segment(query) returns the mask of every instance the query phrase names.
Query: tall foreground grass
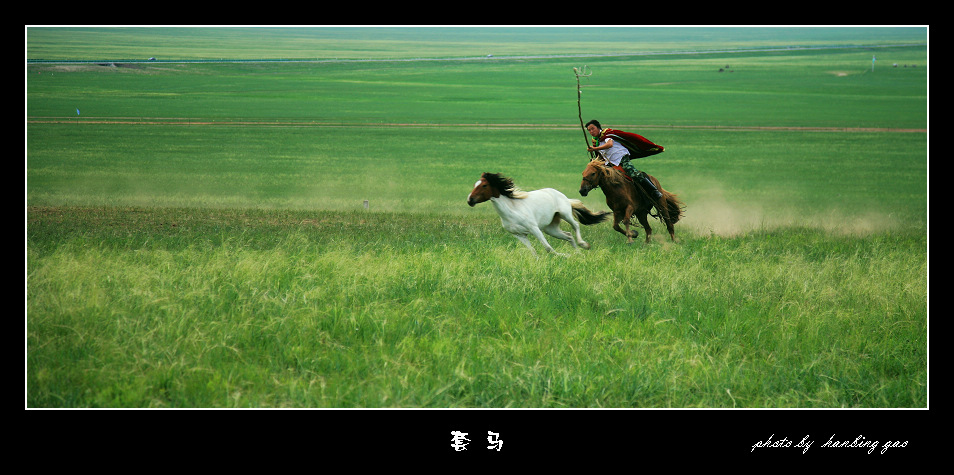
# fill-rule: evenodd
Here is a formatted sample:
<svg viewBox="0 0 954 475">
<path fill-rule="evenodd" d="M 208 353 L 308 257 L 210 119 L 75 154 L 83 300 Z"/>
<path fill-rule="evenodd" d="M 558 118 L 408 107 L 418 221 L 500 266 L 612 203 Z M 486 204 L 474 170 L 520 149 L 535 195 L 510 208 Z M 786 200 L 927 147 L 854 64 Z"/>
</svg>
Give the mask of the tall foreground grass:
<svg viewBox="0 0 954 475">
<path fill-rule="evenodd" d="M 677 246 L 663 241 L 628 247 L 607 225 L 583 230 L 595 249 L 562 258 L 534 258 L 493 220 L 397 213 L 57 207 L 28 209 L 28 407 L 926 407 L 926 234 L 913 230 L 861 236 L 833 234 L 807 228 L 765 229 L 730 238 L 688 233 Z"/>
</svg>

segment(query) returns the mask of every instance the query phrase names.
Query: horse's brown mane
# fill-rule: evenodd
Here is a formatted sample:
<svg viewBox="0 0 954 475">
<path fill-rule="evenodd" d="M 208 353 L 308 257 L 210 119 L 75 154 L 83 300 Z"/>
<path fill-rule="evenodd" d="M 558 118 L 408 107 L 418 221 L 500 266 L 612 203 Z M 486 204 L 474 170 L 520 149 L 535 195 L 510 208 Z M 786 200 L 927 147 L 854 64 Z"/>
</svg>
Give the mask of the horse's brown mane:
<svg viewBox="0 0 954 475">
<path fill-rule="evenodd" d="M 510 178 L 506 177 L 499 173 L 484 173 L 483 176 L 493 188 L 497 189 L 502 195 L 512 199 L 521 199 L 526 198 L 527 194 L 515 186 L 513 182 Z"/>
<path fill-rule="evenodd" d="M 597 167 L 595 168 L 605 175 L 607 184 L 615 186 L 620 186 L 627 185 L 628 183 L 624 175 L 618 170 L 610 166 L 606 166 L 604 161 L 600 159 L 594 159 L 589 164 L 589 166 Z"/>
</svg>

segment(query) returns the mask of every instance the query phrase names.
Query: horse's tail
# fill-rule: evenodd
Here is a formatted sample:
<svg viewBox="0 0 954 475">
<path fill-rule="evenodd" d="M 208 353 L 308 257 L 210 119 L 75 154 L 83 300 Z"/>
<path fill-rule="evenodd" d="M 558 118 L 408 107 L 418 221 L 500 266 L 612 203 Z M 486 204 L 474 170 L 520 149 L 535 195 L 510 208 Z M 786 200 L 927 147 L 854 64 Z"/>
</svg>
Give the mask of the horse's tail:
<svg viewBox="0 0 954 475">
<path fill-rule="evenodd" d="M 664 189 L 656 178 L 651 175 L 646 174 L 653 183 L 662 194 L 665 204 L 667 213 L 672 224 L 676 224 L 683 215 L 683 211 L 685 208 L 685 204 L 678 199 L 677 195 L 669 192 Z M 662 221 L 663 221 L 663 216 L 652 215 Z"/>
<path fill-rule="evenodd" d="M 590 225 L 597 224 L 604 221 L 609 218 L 610 212 L 595 212 L 591 211 L 584 206 L 580 200 L 570 200 L 574 215 L 579 222 L 584 225 Z"/>
<path fill-rule="evenodd" d="M 677 195 L 660 188 L 671 223 L 674 224 L 683 216 L 683 211 L 685 208 L 685 204 L 678 199 Z"/>
</svg>

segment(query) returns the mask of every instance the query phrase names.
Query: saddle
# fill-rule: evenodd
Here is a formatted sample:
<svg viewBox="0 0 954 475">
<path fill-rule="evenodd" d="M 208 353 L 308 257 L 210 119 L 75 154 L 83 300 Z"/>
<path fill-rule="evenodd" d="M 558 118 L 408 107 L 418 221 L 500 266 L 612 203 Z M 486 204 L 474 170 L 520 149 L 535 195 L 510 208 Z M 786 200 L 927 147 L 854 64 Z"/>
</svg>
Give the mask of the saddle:
<svg viewBox="0 0 954 475">
<path fill-rule="evenodd" d="M 612 169 L 613 168 L 619 171 L 628 181 L 633 182 L 633 177 L 630 177 L 622 167 L 618 165 L 612 165 Z"/>
</svg>

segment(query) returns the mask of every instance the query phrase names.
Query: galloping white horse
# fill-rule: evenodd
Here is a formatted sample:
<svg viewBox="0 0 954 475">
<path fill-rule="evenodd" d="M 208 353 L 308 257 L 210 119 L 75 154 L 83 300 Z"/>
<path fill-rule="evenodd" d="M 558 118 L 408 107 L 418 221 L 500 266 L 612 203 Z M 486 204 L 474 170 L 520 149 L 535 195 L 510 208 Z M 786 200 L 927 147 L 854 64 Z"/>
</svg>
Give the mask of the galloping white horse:
<svg viewBox="0 0 954 475">
<path fill-rule="evenodd" d="M 467 202 L 472 207 L 478 203 L 490 200 L 501 218 L 502 226 L 536 254 L 527 235 L 532 234 L 537 238 L 548 252 L 556 253 L 544 236 L 544 232 L 554 237 L 571 242 L 576 250 L 580 247 L 588 250 L 591 246 L 582 239 L 579 226 L 574 216 L 584 225 L 598 224 L 608 218 L 611 213 L 605 212 L 595 213 L 585 208 L 579 200 L 569 200 L 563 193 L 551 188 L 547 188 L 526 192 L 516 189 L 510 179 L 499 174 L 483 173 L 481 177 L 468 197 Z M 560 230 L 559 226 L 561 218 L 571 224 L 575 232 L 575 240 L 572 234 Z"/>
</svg>

